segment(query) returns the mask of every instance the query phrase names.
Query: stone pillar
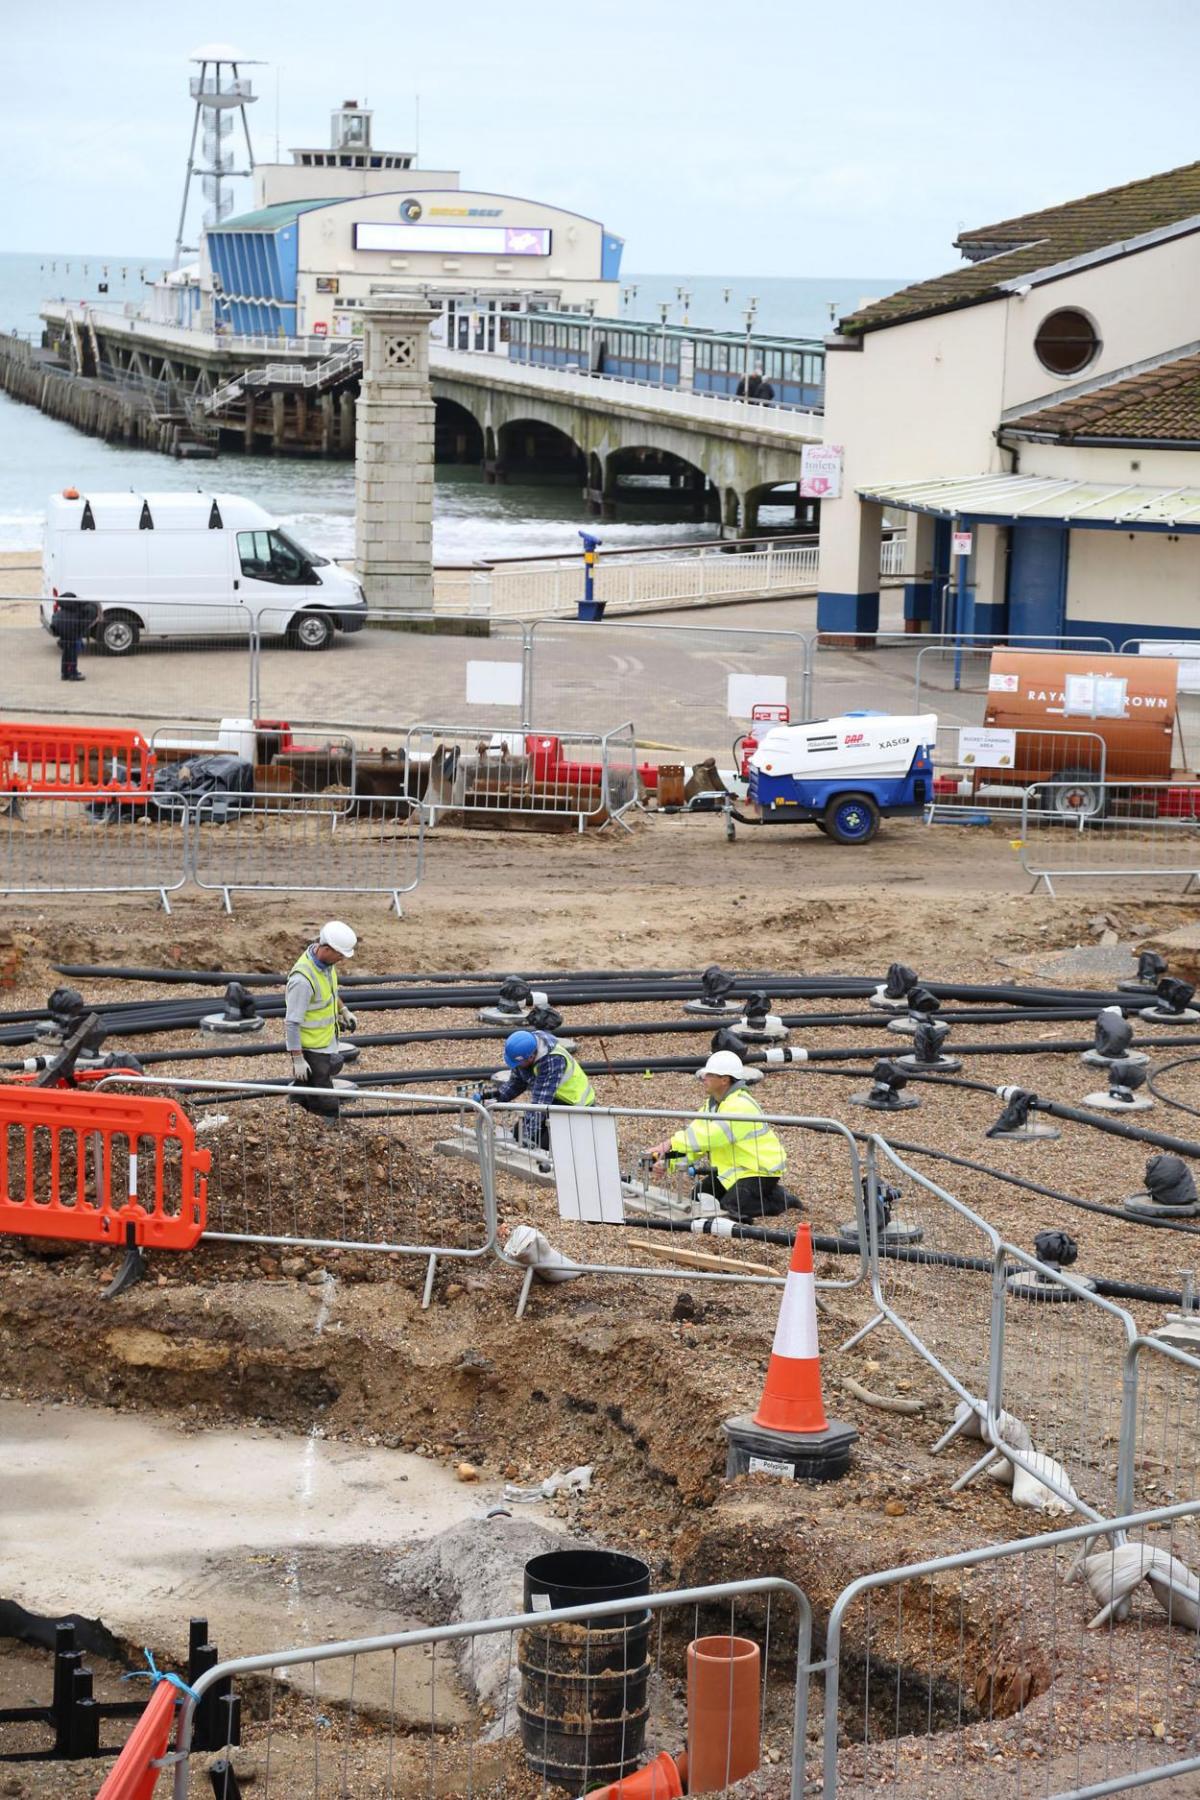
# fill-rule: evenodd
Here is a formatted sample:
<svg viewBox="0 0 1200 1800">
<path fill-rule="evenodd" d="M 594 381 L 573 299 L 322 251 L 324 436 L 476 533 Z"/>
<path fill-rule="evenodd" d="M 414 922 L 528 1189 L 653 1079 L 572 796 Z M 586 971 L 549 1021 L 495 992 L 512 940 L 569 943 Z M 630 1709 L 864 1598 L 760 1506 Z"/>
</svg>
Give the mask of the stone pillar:
<svg viewBox="0 0 1200 1800">
<path fill-rule="evenodd" d="M 903 593 L 904 631 L 912 633 L 929 632 L 933 607 L 933 579 L 935 520 L 930 514 L 912 512 L 905 515 L 905 547 L 903 561 L 904 588 Z"/>
<path fill-rule="evenodd" d="M 818 630 L 822 636 L 863 648 L 879 626 L 879 570 L 881 542 L 882 507 L 862 500 L 852 492 L 836 500 L 822 499 L 819 555 Z"/>
<path fill-rule="evenodd" d="M 399 295 L 379 295 L 364 306 L 363 375 L 356 416 L 356 564 L 369 606 L 433 611 L 432 530 L 435 410 L 429 384 L 428 327 L 436 312 Z"/>
</svg>

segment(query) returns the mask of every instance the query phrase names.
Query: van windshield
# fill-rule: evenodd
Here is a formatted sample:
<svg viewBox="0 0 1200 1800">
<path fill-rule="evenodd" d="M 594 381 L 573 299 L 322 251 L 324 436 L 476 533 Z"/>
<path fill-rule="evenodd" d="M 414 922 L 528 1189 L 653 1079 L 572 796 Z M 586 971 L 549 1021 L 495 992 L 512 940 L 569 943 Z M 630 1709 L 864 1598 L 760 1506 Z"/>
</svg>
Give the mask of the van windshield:
<svg viewBox="0 0 1200 1800">
<path fill-rule="evenodd" d="M 271 534 L 274 539 L 280 542 L 292 551 L 311 567 L 328 566 L 329 559 L 301 545 L 284 530 L 276 528 Z"/>
<path fill-rule="evenodd" d="M 326 560 L 303 549 L 278 528 L 269 530 L 238 532 L 237 541 L 241 570 L 247 577 L 282 584 L 304 584 L 316 581 L 310 572 L 313 566 L 324 564 Z"/>
</svg>

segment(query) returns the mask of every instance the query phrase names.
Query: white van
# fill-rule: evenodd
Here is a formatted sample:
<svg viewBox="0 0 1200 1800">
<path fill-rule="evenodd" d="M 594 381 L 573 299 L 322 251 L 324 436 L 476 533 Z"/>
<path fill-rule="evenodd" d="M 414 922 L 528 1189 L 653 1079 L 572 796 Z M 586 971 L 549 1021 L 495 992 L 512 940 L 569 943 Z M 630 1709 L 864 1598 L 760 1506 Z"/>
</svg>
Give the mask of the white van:
<svg viewBox="0 0 1200 1800">
<path fill-rule="evenodd" d="M 299 545 L 259 504 L 236 495 L 195 493 L 80 493 L 70 487 L 48 501 L 43 570 L 42 623 L 49 631 L 57 598 L 68 595 L 98 604 L 102 611 L 92 633 L 99 649 L 113 657 L 133 653 L 142 635 L 167 638 L 235 638 L 248 636 L 252 621 L 263 637 L 280 637 L 296 648 L 313 651 L 328 648 L 336 631 L 358 632 L 366 622 L 366 601 L 360 584 L 339 566 Z"/>
</svg>

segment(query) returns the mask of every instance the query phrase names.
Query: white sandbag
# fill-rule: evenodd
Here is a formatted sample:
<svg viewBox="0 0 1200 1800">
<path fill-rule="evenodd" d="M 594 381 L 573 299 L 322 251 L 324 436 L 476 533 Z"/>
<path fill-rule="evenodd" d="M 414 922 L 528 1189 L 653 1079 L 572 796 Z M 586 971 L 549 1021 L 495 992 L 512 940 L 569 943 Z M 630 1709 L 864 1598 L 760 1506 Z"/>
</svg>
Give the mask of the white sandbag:
<svg viewBox="0 0 1200 1800">
<path fill-rule="evenodd" d="M 504 1246 L 506 1255 L 512 1260 L 533 1270 L 537 1279 L 552 1283 L 568 1281 L 585 1273 L 576 1263 L 554 1248 L 540 1231 L 529 1225 L 519 1225 L 511 1231 Z"/>
</svg>

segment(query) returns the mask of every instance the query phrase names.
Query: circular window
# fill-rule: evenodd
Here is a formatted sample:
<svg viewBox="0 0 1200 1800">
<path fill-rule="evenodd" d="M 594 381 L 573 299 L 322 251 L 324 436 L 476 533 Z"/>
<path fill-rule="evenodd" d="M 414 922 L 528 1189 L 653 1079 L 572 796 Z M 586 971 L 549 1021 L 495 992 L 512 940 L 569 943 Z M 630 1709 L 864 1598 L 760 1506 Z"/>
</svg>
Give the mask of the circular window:
<svg viewBox="0 0 1200 1800">
<path fill-rule="evenodd" d="M 1064 308 L 1050 314 L 1043 320 L 1036 334 L 1034 345 L 1037 356 L 1046 369 L 1058 375 L 1073 375 L 1083 370 L 1093 359 L 1101 347 L 1094 324 L 1081 310 Z"/>
</svg>

